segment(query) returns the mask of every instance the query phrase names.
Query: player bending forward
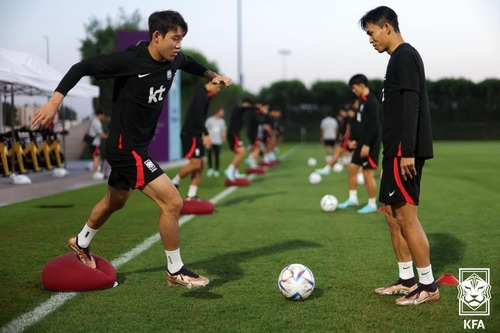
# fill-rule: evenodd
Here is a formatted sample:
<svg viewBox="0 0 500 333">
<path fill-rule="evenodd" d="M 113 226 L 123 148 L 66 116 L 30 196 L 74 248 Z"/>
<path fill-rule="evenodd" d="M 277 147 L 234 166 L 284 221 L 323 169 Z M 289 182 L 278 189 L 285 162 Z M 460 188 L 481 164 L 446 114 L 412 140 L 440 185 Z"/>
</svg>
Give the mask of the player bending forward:
<svg viewBox="0 0 500 333">
<path fill-rule="evenodd" d="M 178 284 L 190 287 L 202 287 L 210 283 L 208 279 L 189 270 L 185 267 L 181 258 L 179 246 L 179 214 L 182 207 L 182 199 L 171 181 L 156 162 L 148 154 L 148 147 L 155 133 L 158 118 L 162 109 L 163 101 L 171 86 L 175 73 L 179 69 L 194 75 L 205 77 L 215 84 L 224 83 L 227 87 L 232 83 L 230 78 L 221 76 L 209 70 L 190 57 L 180 52 L 182 41 L 188 30 L 187 24 L 179 13 L 174 11 L 162 11 L 151 14 L 149 18 L 149 42 L 142 42 L 123 51 L 84 60 L 76 64 L 68 71 L 59 84 L 50 100 L 37 111 L 32 122 L 32 127 L 45 126 L 53 120 L 64 97 L 77 83 L 83 76 L 92 75 L 99 79 L 114 78 L 113 107 L 109 135 L 106 145 L 107 159 L 112 169 L 108 182 L 107 192 L 101 200 L 94 206 L 86 223 L 78 235 L 68 240 L 67 244 L 78 256 L 82 263 L 91 268 L 96 268 L 96 264 L 90 252 L 90 243 L 93 237 L 113 213 L 124 206 L 134 189 L 138 189 L 160 206 L 159 231 L 167 259 L 167 267 L 166 278 L 169 285 Z"/>
</svg>

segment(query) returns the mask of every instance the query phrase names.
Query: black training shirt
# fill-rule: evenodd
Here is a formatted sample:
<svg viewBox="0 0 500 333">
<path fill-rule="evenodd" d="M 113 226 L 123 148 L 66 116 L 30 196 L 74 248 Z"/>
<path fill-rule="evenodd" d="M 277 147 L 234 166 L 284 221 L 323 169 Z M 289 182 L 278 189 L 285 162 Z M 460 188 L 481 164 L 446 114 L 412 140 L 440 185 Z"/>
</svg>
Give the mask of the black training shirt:
<svg viewBox="0 0 500 333">
<path fill-rule="evenodd" d="M 409 44 L 403 43 L 393 52 L 389 61 L 384 82 L 383 104 L 382 139 L 384 147 L 384 157 L 389 158 L 399 156 L 404 157 L 433 158 L 433 152 L 431 122 L 429 105 L 423 61 L 416 49 Z"/>
<path fill-rule="evenodd" d="M 190 57 L 179 52 L 173 61 L 158 62 L 152 58 L 148 50 L 148 42 L 141 42 L 136 46 L 132 46 L 124 51 L 93 57 L 74 65 L 63 78 L 56 90 L 64 95 L 85 75 L 94 75 L 97 79 L 114 78 L 113 101 L 112 114 L 107 142 L 107 146 L 128 150 L 146 150 L 155 133 L 157 121 L 177 70 L 181 69 L 191 74 L 203 76 L 207 69 Z"/>
</svg>

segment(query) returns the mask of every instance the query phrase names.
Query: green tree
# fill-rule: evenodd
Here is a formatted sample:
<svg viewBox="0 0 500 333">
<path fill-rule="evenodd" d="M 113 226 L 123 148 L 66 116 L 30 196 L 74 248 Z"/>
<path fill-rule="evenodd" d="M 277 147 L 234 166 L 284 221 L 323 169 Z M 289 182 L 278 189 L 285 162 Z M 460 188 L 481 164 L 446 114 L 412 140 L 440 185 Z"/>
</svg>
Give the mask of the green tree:
<svg viewBox="0 0 500 333">
<path fill-rule="evenodd" d="M 80 49 L 82 59 L 86 59 L 91 57 L 116 51 L 116 43 L 115 36 L 117 31 L 122 30 L 139 30 L 140 24 L 142 17 L 137 9 L 128 17 L 122 8 L 120 8 L 118 18 L 115 22 L 108 16 L 105 22 L 101 22 L 95 17 L 91 17 L 89 21 L 85 26 L 86 37 L 82 42 Z M 99 80 L 92 77 L 91 83 L 100 87 L 100 94 L 98 100 L 94 99 L 94 108 L 101 107 L 109 115 L 111 111 L 112 101 L 113 79 Z"/>
</svg>

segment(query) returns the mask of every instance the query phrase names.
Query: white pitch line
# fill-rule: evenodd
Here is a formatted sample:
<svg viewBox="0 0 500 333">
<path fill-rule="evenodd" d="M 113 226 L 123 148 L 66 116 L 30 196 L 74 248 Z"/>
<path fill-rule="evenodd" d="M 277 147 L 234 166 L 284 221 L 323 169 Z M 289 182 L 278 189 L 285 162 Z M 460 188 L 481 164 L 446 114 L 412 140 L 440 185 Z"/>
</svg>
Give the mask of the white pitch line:
<svg viewBox="0 0 500 333">
<path fill-rule="evenodd" d="M 20 316 L 9 323 L 2 328 L 2 333 L 11 333 L 24 331 L 25 329 L 39 321 L 79 294 L 76 292 L 61 292 L 55 294 L 45 302 L 41 304 L 31 311 Z M 156 233 L 131 250 L 127 252 L 111 262 L 112 265 L 117 269 L 122 265 L 133 259 L 151 247 L 155 243 L 160 240 L 160 234 Z M 239 187 L 235 186 L 231 186 L 209 200 L 213 203 L 216 203 L 235 191 Z M 179 220 L 179 227 L 186 223 L 195 217 L 197 215 L 184 215 Z M 294 151 L 297 146 L 295 146 L 282 155 L 283 159 L 290 153 Z M 255 178 L 255 174 L 248 177 L 251 179 Z"/>
</svg>

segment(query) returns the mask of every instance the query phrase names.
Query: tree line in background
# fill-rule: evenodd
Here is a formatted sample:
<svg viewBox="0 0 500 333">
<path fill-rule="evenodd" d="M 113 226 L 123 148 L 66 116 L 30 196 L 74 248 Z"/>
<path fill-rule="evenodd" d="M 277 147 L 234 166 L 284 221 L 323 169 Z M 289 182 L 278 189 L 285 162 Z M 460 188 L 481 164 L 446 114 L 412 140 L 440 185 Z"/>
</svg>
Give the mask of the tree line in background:
<svg viewBox="0 0 500 333">
<path fill-rule="evenodd" d="M 428 81 L 428 88 L 434 127 L 434 135 L 436 139 L 500 139 L 500 79 L 489 79 L 477 84 L 465 79 L 443 79 L 436 81 Z M 211 104 L 209 113 L 224 107 L 227 119 L 241 98 L 248 96 L 258 101 L 275 105 L 283 110 L 283 123 L 287 131 L 286 137 L 291 140 L 299 138 L 301 133 L 310 133 L 306 139 L 319 139 L 319 124 L 325 112 L 336 114 L 340 108 L 353 100 L 354 96 L 345 81 L 320 81 L 313 83 L 309 89 L 299 80 L 277 81 L 255 95 L 245 92 L 243 88 L 235 84 L 229 89 L 224 89 Z M 85 25 L 86 37 L 82 42 L 81 53 L 83 59 L 93 56 L 115 51 L 115 35 L 117 30 L 138 30 L 143 19 L 137 10 L 128 17 L 121 8 L 116 23 L 109 18 L 103 23 L 92 17 L 87 25 Z M 189 75 L 181 75 L 181 104 L 184 113 L 194 92 L 205 83 L 205 79 Z M 101 95 L 94 103 L 109 113 L 111 109 L 112 80 L 93 80 L 92 84 L 100 85 Z M 192 50 L 183 50 L 183 52 L 193 57 L 206 66 L 217 72 L 219 71 L 217 64 L 208 60 L 202 53 Z M 381 100 L 383 82 L 379 79 L 371 79 L 370 84 L 371 91 Z"/>
<path fill-rule="evenodd" d="M 224 89 L 211 104 L 209 114 L 220 108 L 224 108 L 228 119 L 231 112 L 243 97 L 250 97 L 257 101 L 271 104 L 279 107 L 283 112 L 283 124 L 286 129 L 286 138 L 290 140 L 304 139 L 311 140 L 319 140 L 319 124 L 326 111 L 334 115 L 347 103 L 351 103 L 354 97 L 346 82 L 340 81 L 317 81 L 308 88 L 299 80 L 277 81 L 264 88 L 256 95 L 245 92 L 241 86 L 235 84 L 229 89 Z M 464 79 L 445 78 L 440 80 L 427 82 L 433 122 L 434 138 L 439 139 L 500 139 L 500 79 L 493 78 L 477 83 Z M 116 51 L 115 35 L 118 30 L 140 30 L 140 24 L 143 20 L 138 10 L 128 17 L 121 8 L 118 19 L 115 23 L 109 17 L 102 23 L 93 16 L 85 26 L 86 36 L 80 49 L 82 59 Z M 94 108 L 100 107 L 109 115 L 111 111 L 113 80 L 97 80 L 91 77 L 92 83 L 100 87 L 100 96 L 93 101 Z M 205 83 L 205 79 L 189 75 L 181 75 L 181 106 L 184 113 L 194 92 Z M 194 50 L 182 50 L 213 71 L 220 72 L 216 62 L 211 62 L 202 54 Z M 371 79 L 370 90 L 381 100 L 383 82 L 379 79 Z M 7 103 L 4 107 L 4 124 L 10 117 L 10 107 Z M 66 110 L 64 118 L 76 118 L 75 110 Z"/>
</svg>

